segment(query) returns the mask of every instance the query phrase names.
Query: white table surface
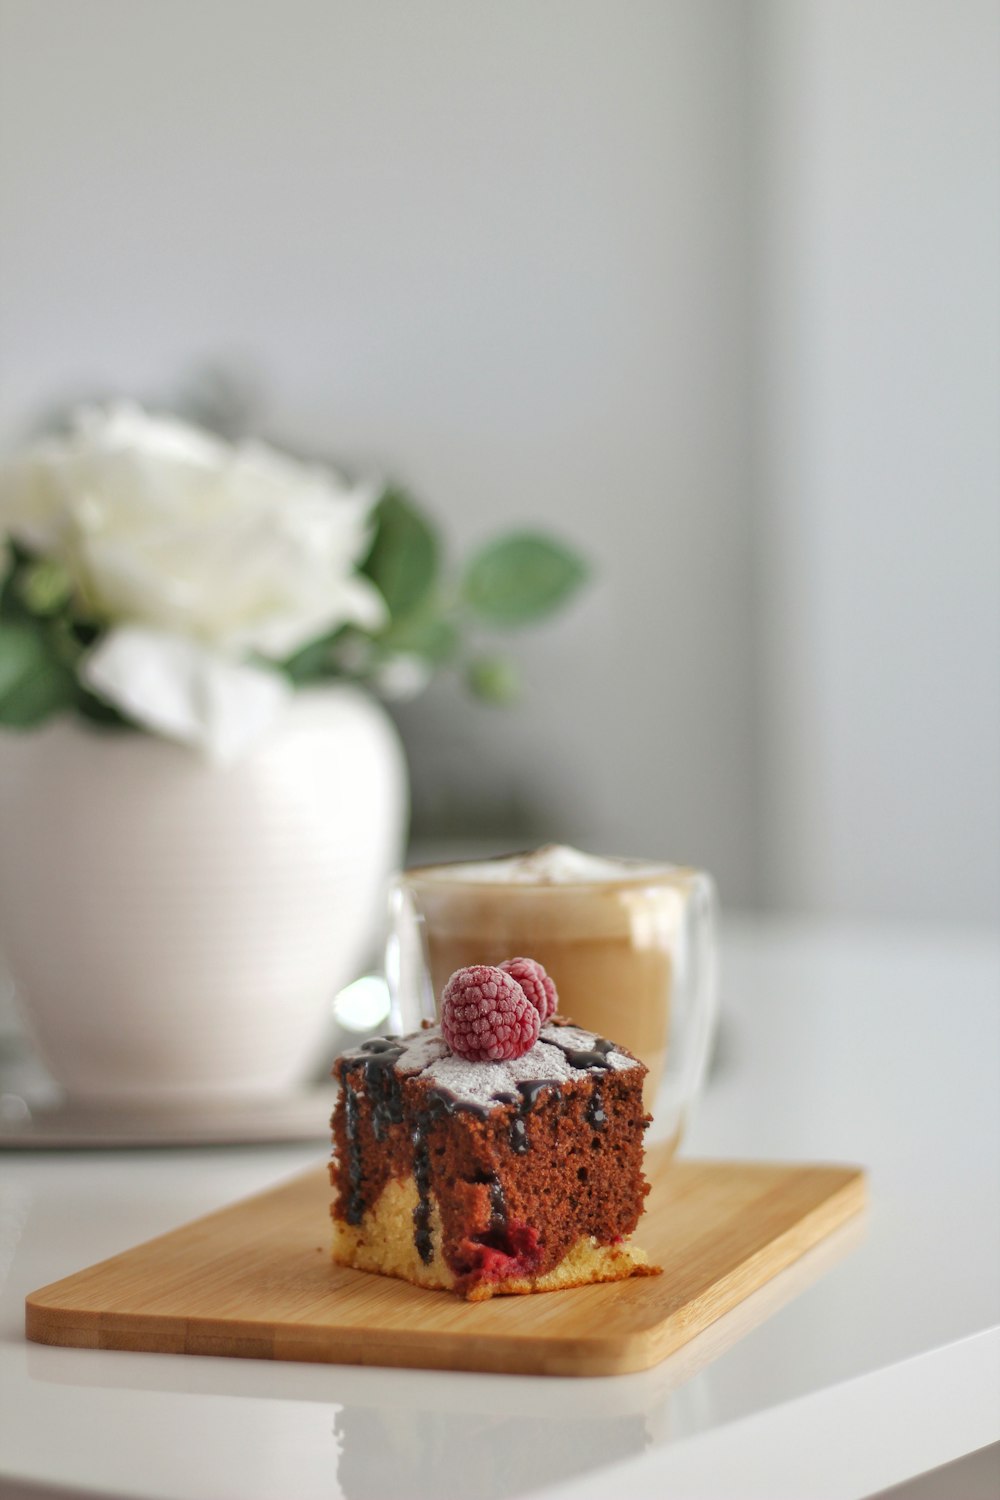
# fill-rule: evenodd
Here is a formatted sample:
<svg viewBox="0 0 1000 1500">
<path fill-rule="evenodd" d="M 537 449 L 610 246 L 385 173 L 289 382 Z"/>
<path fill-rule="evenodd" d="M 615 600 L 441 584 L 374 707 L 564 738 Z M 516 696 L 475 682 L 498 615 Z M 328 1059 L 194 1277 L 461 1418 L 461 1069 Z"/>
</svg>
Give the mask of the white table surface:
<svg viewBox="0 0 1000 1500">
<path fill-rule="evenodd" d="M 324 1155 L 319 1147 L 0 1156 L 0 1495 L 22 1494 L 25 1485 L 161 1500 L 400 1500 L 506 1500 L 534 1493 L 556 1496 L 792 1497 L 863 1496 L 1000 1438 L 1000 951 L 992 939 L 919 931 L 731 923 L 725 936 L 724 1023 L 717 1068 L 684 1150 L 693 1155 L 856 1161 L 870 1167 L 872 1207 L 862 1228 L 848 1228 L 652 1372 L 610 1379 L 574 1380 L 466 1375 L 42 1348 L 23 1339 L 23 1297 L 32 1289 L 309 1166 Z"/>
</svg>

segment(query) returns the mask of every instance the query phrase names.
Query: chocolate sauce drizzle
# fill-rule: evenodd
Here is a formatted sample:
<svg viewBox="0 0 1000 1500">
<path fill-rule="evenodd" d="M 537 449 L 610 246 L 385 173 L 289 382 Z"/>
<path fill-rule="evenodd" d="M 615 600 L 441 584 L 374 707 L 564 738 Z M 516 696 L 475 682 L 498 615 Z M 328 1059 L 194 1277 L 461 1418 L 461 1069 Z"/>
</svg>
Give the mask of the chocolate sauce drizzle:
<svg viewBox="0 0 1000 1500">
<path fill-rule="evenodd" d="M 607 1117 L 604 1108 L 603 1092 L 595 1085 L 585 1111 L 587 1121 L 597 1131 L 603 1130 L 606 1124 Z"/>
<path fill-rule="evenodd" d="M 461 1109 L 484 1116 L 489 1112 L 478 1104 L 459 1100 L 447 1090 L 438 1089 L 428 1096 L 429 1107 L 419 1114 L 412 1136 L 414 1152 L 413 1173 L 419 1201 L 413 1211 L 414 1233 L 414 1245 L 424 1264 L 429 1264 L 433 1258 L 433 1242 L 431 1230 L 431 1157 L 427 1142 L 427 1131 L 438 1114 L 452 1114 Z M 507 1205 L 502 1183 L 495 1172 L 481 1179 L 488 1185 L 491 1215 L 488 1228 L 490 1232 L 499 1232 L 505 1228 L 507 1221 Z"/>
<path fill-rule="evenodd" d="M 364 1057 L 355 1061 L 354 1066 L 362 1072 L 365 1088 L 372 1106 L 372 1124 L 375 1137 L 381 1141 L 390 1125 L 403 1123 L 403 1111 L 400 1080 L 394 1066 L 405 1050 L 395 1038 L 374 1038 L 362 1044 Z"/>
<path fill-rule="evenodd" d="M 463 1099 L 444 1086 L 434 1086 L 428 1090 L 427 1097 L 429 1107 L 427 1113 L 429 1120 L 437 1112 L 448 1117 L 460 1112 L 470 1113 L 487 1120 L 490 1113 L 489 1107 L 477 1101 Z"/>
<path fill-rule="evenodd" d="M 523 1114 L 529 1113 L 535 1105 L 542 1091 L 548 1088 L 557 1087 L 558 1081 L 553 1079 L 539 1079 L 535 1080 L 522 1080 L 517 1083 L 517 1088 L 521 1096 L 521 1110 Z"/>
<path fill-rule="evenodd" d="M 595 1037 L 592 1048 L 573 1048 L 560 1042 L 557 1037 L 549 1035 L 545 1038 L 546 1042 L 559 1048 L 564 1054 L 570 1066 L 581 1070 L 592 1069 L 608 1070 L 610 1065 L 607 1059 L 608 1054 L 616 1049 L 613 1043 L 603 1038 Z"/>
<path fill-rule="evenodd" d="M 431 1199 L 430 1195 L 431 1175 L 430 1155 L 423 1126 L 418 1122 L 412 1134 L 414 1153 L 413 1173 L 419 1201 L 413 1211 L 414 1235 L 414 1244 L 423 1263 L 428 1265 L 433 1257 L 433 1245 L 431 1231 Z"/>
<path fill-rule="evenodd" d="M 414 1152 L 413 1173 L 419 1201 L 413 1211 L 414 1233 L 414 1245 L 424 1264 L 429 1264 L 433 1258 L 433 1243 L 431 1231 L 431 1160 L 426 1138 L 427 1132 L 436 1118 L 467 1112 L 486 1119 L 489 1109 L 475 1101 L 465 1101 L 441 1085 L 428 1090 L 426 1097 L 426 1108 L 419 1112 L 412 1135 Z"/>
<path fill-rule="evenodd" d="M 362 1186 L 363 1172 L 361 1147 L 358 1139 L 359 1091 L 355 1084 L 358 1078 L 372 1105 L 372 1127 L 377 1139 L 382 1140 L 389 1125 L 402 1123 L 403 1115 L 400 1082 L 394 1066 L 403 1051 L 398 1038 L 373 1038 L 362 1045 L 363 1057 L 348 1060 L 343 1067 L 342 1078 L 345 1100 L 345 1126 L 348 1162 L 348 1196 L 346 1210 L 347 1223 L 354 1225 L 360 1224 L 366 1207 Z"/>
<path fill-rule="evenodd" d="M 345 1101 L 345 1122 L 348 1151 L 348 1168 L 349 1190 L 346 1211 L 347 1223 L 357 1225 L 361 1223 L 365 1207 L 363 1195 L 361 1191 L 362 1172 L 361 1149 L 357 1134 L 358 1112 L 358 1095 L 345 1075 L 343 1082 Z"/>
<path fill-rule="evenodd" d="M 553 1079 L 521 1080 L 516 1084 L 520 1095 L 520 1107 L 518 1113 L 511 1122 L 509 1137 L 511 1149 L 517 1154 L 525 1154 L 530 1147 L 525 1117 L 531 1112 L 543 1091 L 548 1088 L 558 1087 L 558 1081 Z M 504 1102 L 516 1102 L 511 1095 L 496 1096 L 502 1098 Z"/>
</svg>

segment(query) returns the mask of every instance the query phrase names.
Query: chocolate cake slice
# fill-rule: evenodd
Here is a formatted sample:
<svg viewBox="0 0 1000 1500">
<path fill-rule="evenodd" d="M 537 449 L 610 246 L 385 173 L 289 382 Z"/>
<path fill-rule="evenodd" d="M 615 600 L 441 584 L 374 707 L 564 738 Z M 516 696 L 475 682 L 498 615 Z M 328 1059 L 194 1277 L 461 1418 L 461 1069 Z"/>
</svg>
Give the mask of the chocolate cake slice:
<svg viewBox="0 0 1000 1500">
<path fill-rule="evenodd" d="M 338 1059 L 333 1070 L 341 1086 L 334 1118 L 334 1260 L 340 1264 L 398 1277 L 427 1288 L 449 1289 L 474 1302 L 499 1294 L 539 1292 L 654 1273 L 644 1252 L 629 1243 L 648 1191 L 642 1170 L 644 1131 L 648 1122 L 641 1099 L 646 1067 L 628 1052 L 556 1016 L 534 1026 L 535 1041 L 521 1055 L 472 1060 L 453 1051 L 438 1025 L 406 1037 L 373 1038 Z"/>
</svg>

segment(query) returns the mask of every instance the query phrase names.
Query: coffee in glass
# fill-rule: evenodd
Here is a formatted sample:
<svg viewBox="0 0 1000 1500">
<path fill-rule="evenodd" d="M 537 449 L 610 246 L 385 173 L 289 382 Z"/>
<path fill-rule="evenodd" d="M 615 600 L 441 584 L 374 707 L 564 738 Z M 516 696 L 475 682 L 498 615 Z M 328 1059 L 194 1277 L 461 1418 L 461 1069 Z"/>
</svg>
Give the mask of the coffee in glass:
<svg viewBox="0 0 1000 1500">
<path fill-rule="evenodd" d="M 394 1003 L 393 1024 L 404 1032 L 436 1018 L 438 997 L 454 970 L 476 963 L 496 964 L 522 954 L 539 960 L 557 985 L 560 1014 L 625 1046 L 647 1065 L 646 1106 L 655 1113 L 659 1135 L 678 1140 L 686 1114 L 701 1085 L 715 1020 L 715 897 L 711 879 L 702 872 L 666 864 L 591 856 L 552 844 L 528 853 L 490 860 L 414 868 L 398 878 L 392 893 L 392 921 L 387 968 Z"/>
</svg>

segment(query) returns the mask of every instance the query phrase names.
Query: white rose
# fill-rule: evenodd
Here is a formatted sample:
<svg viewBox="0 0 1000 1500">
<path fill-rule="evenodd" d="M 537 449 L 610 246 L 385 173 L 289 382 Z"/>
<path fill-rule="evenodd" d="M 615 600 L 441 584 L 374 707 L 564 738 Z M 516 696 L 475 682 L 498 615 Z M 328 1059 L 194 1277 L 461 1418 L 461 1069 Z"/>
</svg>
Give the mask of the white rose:
<svg viewBox="0 0 1000 1500">
<path fill-rule="evenodd" d="M 375 493 L 369 486 L 348 486 L 326 469 L 297 462 L 261 444 L 232 445 L 181 422 L 151 417 L 133 405 L 78 411 L 68 436 L 46 439 L 0 470 L 0 530 L 32 551 L 60 560 L 88 611 L 111 626 L 86 664 L 84 677 L 105 697 L 151 727 L 230 758 L 261 733 L 284 700 L 280 676 L 245 660 L 250 653 L 279 661 L 344 622 L 375 630 L 385 619 L 385 605 L 376 589 L 354 570 L 367 548 L 369 516 Z M 225 735 L 218 730 L 218 704 L 227 706 Z"/>
</svg>

